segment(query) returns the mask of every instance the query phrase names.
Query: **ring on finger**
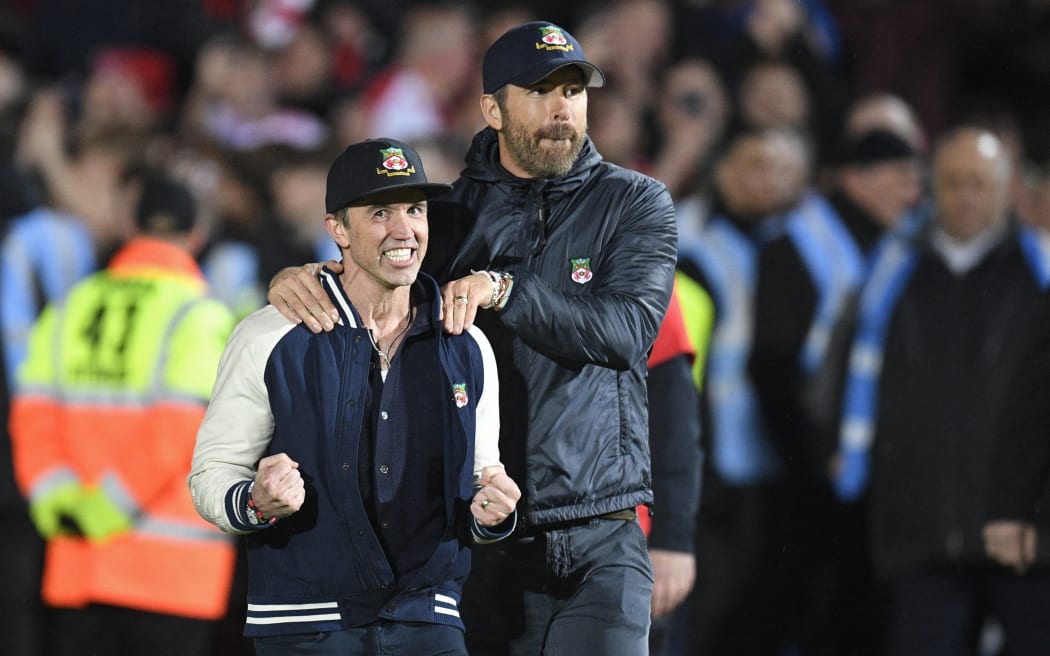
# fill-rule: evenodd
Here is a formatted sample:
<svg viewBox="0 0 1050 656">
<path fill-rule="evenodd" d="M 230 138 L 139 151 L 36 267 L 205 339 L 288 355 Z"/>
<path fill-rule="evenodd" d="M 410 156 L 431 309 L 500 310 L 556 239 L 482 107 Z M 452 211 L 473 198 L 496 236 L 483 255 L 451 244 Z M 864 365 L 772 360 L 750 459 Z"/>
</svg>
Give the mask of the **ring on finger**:
<svg viewBox="0 0 1050 656">
<path fill-rule="evenodd" d="M 468 297 L 464 295 L 456 295 L 454 298 L 454 302 L 459 303 L 465 303 L 468 301 Z"/>
<path fill-rule="evenodd" d="M 491 502 L 489 499 L 483 499 L 479 504 L 482 509 L 486 509 Z"/>
</svg>

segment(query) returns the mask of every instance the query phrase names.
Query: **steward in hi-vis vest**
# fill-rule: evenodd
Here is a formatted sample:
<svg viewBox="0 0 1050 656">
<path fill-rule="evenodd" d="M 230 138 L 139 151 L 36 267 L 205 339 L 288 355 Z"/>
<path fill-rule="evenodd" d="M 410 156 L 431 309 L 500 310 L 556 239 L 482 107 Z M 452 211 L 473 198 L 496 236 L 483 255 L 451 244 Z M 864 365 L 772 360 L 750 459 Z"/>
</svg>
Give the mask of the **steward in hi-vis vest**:
<svg viewBox="0 0 1050 656">
<path fill-rule="evenodd" d="M 199 645 L 207 646 L 214 624 L 226 611 L 235 558 L 232 540 L 197 515 L 186 486 L 196 433 L 206 409 L 221 352 L 233 326 L 233 316 L 221 303 L 205 298 L 206 284 L 188 248 L 194 241 L 194 201 L 186 190 L 171 181 L 146 177 L 137 217 L 141 234 L 128 242 L 104 270 L 77 284 L 66 298 L 47 307 L 31 333 L 28 356 L 20 370 L 10 418 L 17 482 L 28 499 L 32 520 L 48 542 L 42 588 L 43 601 L 54 608 L 77 609 L 76 613 L 58 612 L 48 640 L 79 643 L 84 653 L 195 653 Z M 162 651 L 154 651 L 152 641 L 162 642 Z"/>
</svg>

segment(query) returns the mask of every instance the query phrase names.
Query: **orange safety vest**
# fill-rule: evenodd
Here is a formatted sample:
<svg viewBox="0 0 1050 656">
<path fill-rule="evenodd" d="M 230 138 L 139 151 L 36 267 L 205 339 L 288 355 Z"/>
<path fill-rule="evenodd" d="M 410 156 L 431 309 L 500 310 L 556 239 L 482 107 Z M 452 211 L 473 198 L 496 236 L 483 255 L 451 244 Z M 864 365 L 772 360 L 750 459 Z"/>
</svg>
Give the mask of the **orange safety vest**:
<svg viewBox="0 0 1050 656">
<path fill-rule="evenodd" d="M 44 602 L 57 607 L 80 607 L 95 602 L 165 614 L 215 620 L 225 615 L 236 555 L 232 539 L 197 515 L 186 486 L 197 429 L 204 415 L 222 350 L 235 319 L 223 305 L 205 298 L 205 284 L 197 265 L 187 253 L 163 241 L 137 237 L 115 256 L 109 267 L 78 284 L 63 301 L 47 307 L 32 331 L 27 359 L 19 371 L 17 390 L 12 400 L 10 423 L 17 482 L 30 501 L 58 482 L 76 480 L 85 485 L 100 485 L 117 505 L 135 517 L 131 531 L 98 542 L 63 534 L 48 541 L 42 591 Z"/>
</svg>

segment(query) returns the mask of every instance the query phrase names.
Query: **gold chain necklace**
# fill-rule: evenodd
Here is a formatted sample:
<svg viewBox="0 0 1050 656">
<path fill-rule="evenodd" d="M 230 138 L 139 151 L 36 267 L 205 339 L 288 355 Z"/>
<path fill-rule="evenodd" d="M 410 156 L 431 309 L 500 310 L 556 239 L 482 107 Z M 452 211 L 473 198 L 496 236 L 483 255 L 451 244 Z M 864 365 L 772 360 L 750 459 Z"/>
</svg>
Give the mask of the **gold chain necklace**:
<svg viewBox="0 0 1050 656">
<path fill-rule="evenodd" d="M 381 365 L 385 365 L 384 369 L 390 369 L 391 365 L 390 358 L 384 350 L 379 345 L 373 334 L 373 330 L 369 327 L 368 332 L 371 343 L 381 361 Z M 407 331 L 411 323 L 414 308 L 410 306 L 408 313 L 405 319 L 405 325 L 389 343 L 388 350 L 393 349 L 398 341 Z"/>
</svg>

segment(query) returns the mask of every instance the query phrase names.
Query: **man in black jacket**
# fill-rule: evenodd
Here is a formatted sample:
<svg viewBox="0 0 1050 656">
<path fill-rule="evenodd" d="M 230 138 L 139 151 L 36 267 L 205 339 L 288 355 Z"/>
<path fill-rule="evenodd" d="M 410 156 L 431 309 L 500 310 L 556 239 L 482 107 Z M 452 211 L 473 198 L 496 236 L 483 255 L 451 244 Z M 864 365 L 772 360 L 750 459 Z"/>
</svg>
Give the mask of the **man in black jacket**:
<svg viewBox="0 0 1050 656">
<path fill-rule="evenodd" d="M 605 83 L 601 71 L 585 59 L 580 45 L 566 30 L 547 22 L 533 22 L 510 29 L 488 49 L 483 64 L 482 114 L 489 127 L 477 134 L 467 156 L 467 167 L 447 199 L 430 207 L 435 227 L 427 264 L 443 287 L 445 329 L 457 334 L 476 321 L 491 339 L 501 375 L 501 452 L 509 474 L 523 486 L 524 527 L 520 538 L 500 547 L 477 549 L 462 608 L 471 653 L 638 655 L 646 652 L 653 573 L 634 507 L 652 501 L 646 401 L 646 358 L 670 300 L 676 256 L 674 208 L 664 186 L 651 178 L 604 162 L 586 135 L 587 87 Z M 269 298 L 282 311 L 320 330 L 332 321 L 309 267 L 271 287 Z"/>
<path fill-rule="evenodd" d="M 918 154 L 904 139 L 885 129 L 873 129 L 845 139 L 839 150 L 828 198 L 811 190 L 786 218 L 783 233 L 762 247 L 757 264 L 754 341 L 749 368 L 767 425 L 785 457 L 788 507 L 792 520 L 785 536 L 785 556 L 792 564 L 789 590 L 794 600 L 784 611 L 791 614 L 791 635 L 803 653 L 857 653 L 872 653 L 876 615 L 869 611 L 873 597 L 863 540 L 860 506 L 836 503 L 828 483 L 827 464 L 834 449 L 834 404 L 839 395 L 836 359 L 829 355 L 852 300 L 866 273 L 866 261 L 883 234 L 896 228 L 915 205 L 922 190 Z"/>
<path fill-rule="evenodd" d="M 989 460 L 997 442 L 1025 438 L 1002 431 L 1001 414 L 1018 390 L 1016 372 L 1034 339 L 1045 330 L 1047 263 L 1027 233 L 1011 219 L 1009 201 L 1010 162 L 1002 143 L 988 131 L 964 127 L 948 135 L 937 147 L 933 163 L 934 221 L 911 242 L 901 240 L 877 253 L 859 302 L 857 323 L 845 388 L 840 454 L 833 484 L 841 499 L 856 499 L 867 488 L 871 541 L 876 568 L 887 584 L 890 620 L 888 652 L 896 655 L 973 653 L 983 618 L 993 616 L 1002 624 L 1009 654 L 1044 654 L 1050 642 L 1050 577 L 1039 571 L 1020 577 L 986 557 L 981 532 L 991 495 Z M 1034 425 L 1024 429 L 1045 432 L 1045 427 Z"/>
</svg>

